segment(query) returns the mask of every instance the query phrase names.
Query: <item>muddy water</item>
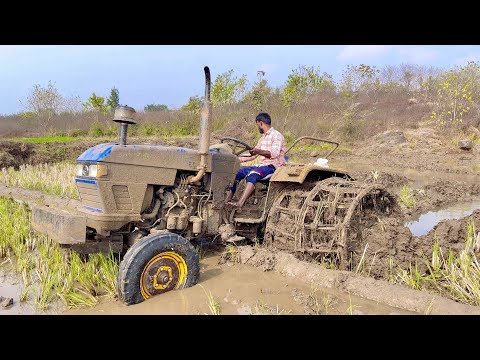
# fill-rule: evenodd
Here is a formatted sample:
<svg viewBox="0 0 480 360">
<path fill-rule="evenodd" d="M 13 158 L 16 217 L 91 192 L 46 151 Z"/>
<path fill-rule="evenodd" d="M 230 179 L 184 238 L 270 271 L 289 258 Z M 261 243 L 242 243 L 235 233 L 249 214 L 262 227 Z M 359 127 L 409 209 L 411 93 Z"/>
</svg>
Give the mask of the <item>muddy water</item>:
<svg viewBox="0 0 480 360">
<path fill-rule="evenodd" d="M 5 268 L 0 268 L 0 296 L 13 299 L 13 304 L 5 309 L 0 306 L 0 315 L 53 315 L 62 313 L 65 309 L 61 303 L 52 304 L 48 311 L 42 311 L 35 308 L 34 303 L 30 296 L 29 300 L 21 302 L 20 299 L 24 290 L 24 287 L 21 280 L 11 275 L 11 271 Z"/>
<path fill-rule="evenodd" d="M 405 223 L 405 226 L 408 227 L 414 236 L 421 236 L 426 234 L 434 228 L 434 226 L 444 220 L 454 219 L 458 220 L 471 215 L 475 210 L 480 209 L 480 199 L 471 201 L 459 203 L 437 211 L 430 211 L 422 215 L 416 220 Z"/>
<path fill-rule="evenodd" d="M 13 299 L 13 305 L 7 308 L 0 307 L 0 315 L 8 315 L 31 314 L 35 314 L 35 309 L 31 305 L 20 303 L 19 299 L 21 295 L 22 289 L 22 285 L 18 281 L 13 278 L 6 275 L 0 272 L 0 296 Z"/>
<path fill-rule="evenodd" d="M 265 272 L 258 268 L 248 265 L 237 264 L 233 265 L 218 265 L 219 255 L 213 254 L 201 260 L 201 278 L 198 284 L 190 288 L 172 291 L 149 299 L 139 304 L 126 306 L 116 301 L 105 301 L 92 308 L 69 310 L 64 314 L 147 314 L 210 315 L 214 314 L 227 315 L 265 315 L 276 314 L 280 315 L 311 314 L 413 314 L 407 311 L 368 300 L 332 289 L 315 289 L 300 279 L 290 278 L 271 271 Z"/>
</svg>

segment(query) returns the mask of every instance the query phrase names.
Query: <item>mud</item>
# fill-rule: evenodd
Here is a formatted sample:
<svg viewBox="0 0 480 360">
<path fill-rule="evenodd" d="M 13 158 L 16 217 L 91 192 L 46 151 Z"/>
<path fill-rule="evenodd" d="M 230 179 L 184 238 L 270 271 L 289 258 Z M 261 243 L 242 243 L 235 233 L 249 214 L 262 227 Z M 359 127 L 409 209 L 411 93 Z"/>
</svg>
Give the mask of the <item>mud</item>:
<svg viewBox="0 0 480 360">
<path fill-rule="evenodd" d="M 408 207 L 400 203 L 400 210 L 395 217 L 386 217 L 364 232 L 362 240 L 356 245 L 359 252 L 365 251 L 365 262 L 370 278 L 356 276 L 351 272 L 347 274 L 340 272 L 336 275 L 325 275 L 326 279 L 335 278 L 334 284 L 321 280 L 323 276 L 309 268 L 312 274 L 317 274 L 317 285 L 340 291 L 347 291 L 354 295 L 411 311 L 424 312 L 428 306 L 433 313 L 470 313 L 471 308 L 464 308 L 451 300 L 430 297 L 423 299 L 418 293 L 403 287 L 389 288 L 385 282 L 390 270 L 390 258 L 397 264 L 405 268 L 411 263 L 424 264 L 423 256 L 431 256 L 435 238 L 445 255 L 451 248 L 455 253 L 463 249 L 467 232 L 467 224 L 473 222 L 478 233 L 480 229 L 480 210 L 476 209 L 466 217 L 446 219 L 439 222 L 426 234 L 415 236 L 405 224 L 417 221 L 423 215 L 462 203 L 471 205 L 480 199 L 480 145 L 475 145 L 469 150 L 463 150 L 447 142 L 432 129 L 420 128 L 415 130 L 391 132 L 379 135 L 368 142 L 356 145 L 351 154 L 334 153 L 329 160 L 329 166 L 346 170 L 356 179 L 369 183 L 379 183 L 397 196 L 404 185 L 409 187 L 415 200 L 414 207 Z M 293 274 L 297 277 L 310 278 L 307 274 L 291 269 L 287 271 L 281 267 L 278 256 L 273 252 L 257 262 L 250 250 L 246 250 L 252 258 L 228 267 L 228 263 L 204 265 L 223 275 L 223 269 L 235 269 L 240 274 L 245 274 L 245 281 L 253 287 L 259 274 Z M 25 146 L 17 151 L 9 145 L 5 147 L 0 146 L 9 156 L 0 157 L 3 167 L 9 161 L 19 163 L 22 157 L 28 161 L 48 161 L 48 157 L 38 157 L 36 149 Z M 34 194 L 22 189 L 13 189 L 0 186 L 0 196 L 9 195 L 21 200 L 47 203 L 52 206 L 59 205 L 57 198 L 38 193 Z M 161 299 L 151 299 L 150 304 L 159 303 L 158 307 L 138 311 L 155 312 L 170 311 L 184 313 L 208 313 L 208 307 L 169 308 Z M 177 303 L 186 296 L 206 296 L 201 286 L 175 293 L 162 295 Z M 195 148 L 197 139 L 187 138 L 178 143 L 172 138 L 173 145 Z M 242 282 L 219 275 L 215 278 L 231 283 L 228 288 L 233 289 Z M 125 310 L 123 306 L 110 304 L 102 308 L 104 312 Z M 76 201 L 62 199 L 59 203 L 72 209 L 78 205 Z M 92 143 L 77 144 L 74 160 L 83 148 L 88 148 Z M 218 283 L 219 294 L 226 294 L 229 290 Z M 226 313 L 238 313 L 239 307 L 232 306 Z M 295 265 L 300 269 L 307 264 L 314 266 L 306 261 Z M 206 274 L 205 285 L 211 281 Z M 416 303 L 412 305 L 412 299 L 421 299 Z M 432 298 L 437 306 L 430 306 Z M 317 266 L 319 272 L 327 270 Z M 247 275 L 250 270 L 258 273 Z M 139 305 L 134 308 L 139 309 L 146 305 Z M 295 308 L 292 313 L 302 312 Z M 304 287 L 302 293 L 309 293 Z M 388 295 L 397 301 L 387 299 Z M 272 300 L 272 304 L 282 301 Z M 200 303 L 197 299 L 191 303 Z M 68 146 L 60 143 L 59 147 Z M 252 308 L 251 300 L 248 304 Z M 306 160 L 311 162 L 311 157 Z"/>
<path fill-rule="evenodd" d="M 301 279 L 305 282 L 311 282 L 321 287 L 337 289 L 363 298 L 417 313 L 440 314 L 480 314 L 480 307 L 461 304 L 437 295 L 430 294 L 426 292 L 409 289 L 402 286 L 394 285 L 382 280 L 377 280 L 357 274 L 354 272 L 325 269 L 315 264 L 300 261 L 290 254 L 279 251 L 269 251 L 261 248 L 243 247 L 239 249 L 237 260 L 241 262 L 265 269 L 269 269 L 293 278 Z"/>
<path fill-rule="evenodd" d="M 253 266 L 247 263 L 227 263 L 220 261 L 222 252 L 213 252 L 201 260 L 201 276 L 198 284 L 190 288 L 172 291 L 149 299 L 141 303 L 129 306 L 113 301 L 105 301 L 89 309 L 73 309 L 62 313 L 69 315 L 98 314 L 134 315 L 157 314 L 204 315 L 327 315 L 412 314 L 416 312 L 384 304 L 378 301 L 366 299 L 356 295 L 346 290 L 340 290 L 333 287 L 320 286 L 314 281 L 310 282 L 298 277 L 294 277 L 275 271 L 264 271 L 261 266 Z M 244 254 L 252 247 L 246 246 L 240 254 Z"/>
</svg>

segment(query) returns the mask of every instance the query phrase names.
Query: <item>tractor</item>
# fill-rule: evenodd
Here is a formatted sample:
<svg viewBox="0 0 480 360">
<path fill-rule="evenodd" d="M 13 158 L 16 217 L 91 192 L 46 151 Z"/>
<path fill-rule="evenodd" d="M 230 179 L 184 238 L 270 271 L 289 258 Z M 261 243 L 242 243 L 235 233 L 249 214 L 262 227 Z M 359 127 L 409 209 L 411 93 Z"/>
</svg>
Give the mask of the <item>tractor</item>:
<svg viewBox="0 0 480 360">
<path fill-rule="evenodd" d="M 126 305 L 139 303 L 153 296 L 175 289 L 191 287 L 198 283 L 200 276 L 200 260 L 194 244 L 205 241 L 226 243 L 240 239 L 293 253 L 304 253 L 332 258 L 345 270 L 358 259 L 360 251 L 356 246 L 364 228 L 372 225 L 379 216 L 388 216 L 395 205 L 395 198 L 378 184 L 366 184 L 355 180 L 343 170 L 332 168 L 325 164 L 298 164 L 291 161 L 276 169 L 272 176 L 259 180 L 253 193 L 242 208 L 230 208 L 225 203 L 226 192 L 232 184 L 241 165 L 239 156 L 253 147 L 239 139 L 224 136 L 217 144 L 210 144 L 211 130 L 210 69 L 205 66 L 205 97 L 200 113 L 199 149 L 170 146 L 139 144 L 127 144 L 128 125 L 135 124 L 135 109 L 126 105 L 115 108 L 113 121 L 119 124 L 119 142 L 99 144 L 88 149 L 77 158 L 75 182 L 81 205 L 74 211 L 39 205 L 32 206 L 32 228 L 47 235 L 63 247 L 70 248 L 80 253 L 115 252 L 121 255 L 117 283 L 118 298 Z M 337 142 L 310 137 L 300 137 L 287 150 L 287 155 L 294 146 L 304 140 L 327 143 L 330 149 L 325 159 L 339 146 Z"/>
</svg>

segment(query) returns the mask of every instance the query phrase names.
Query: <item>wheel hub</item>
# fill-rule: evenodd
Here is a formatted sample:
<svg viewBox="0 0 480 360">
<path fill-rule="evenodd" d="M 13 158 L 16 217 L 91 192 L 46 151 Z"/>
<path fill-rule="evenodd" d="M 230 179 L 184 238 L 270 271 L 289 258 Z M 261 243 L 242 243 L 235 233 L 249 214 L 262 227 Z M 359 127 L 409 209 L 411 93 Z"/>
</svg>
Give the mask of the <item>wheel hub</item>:
<svg viewBox="0 0 480 360">
<path fill-rule="evenodd" d="M 186 279 L 187 271 L 187 267 L 184 259 L 178 254 L 170 251 L 168 252 L 163 252 L 154 256 L 150 260 L 145 266 L 140 277 L 140 289 L 143 297 L 146 299 L 153 295 L 182 287 Z"/>
<path fill-rule="evenodd" d="M 153 287 L 158 290 L 162 290 L 166 288 L 171 282 L 173 278 L 172 271 L 171 267 L 167 266 L 160 266 L 157 271 L 156 275 L 154 276 L 153 283 Z"/>
</svg>

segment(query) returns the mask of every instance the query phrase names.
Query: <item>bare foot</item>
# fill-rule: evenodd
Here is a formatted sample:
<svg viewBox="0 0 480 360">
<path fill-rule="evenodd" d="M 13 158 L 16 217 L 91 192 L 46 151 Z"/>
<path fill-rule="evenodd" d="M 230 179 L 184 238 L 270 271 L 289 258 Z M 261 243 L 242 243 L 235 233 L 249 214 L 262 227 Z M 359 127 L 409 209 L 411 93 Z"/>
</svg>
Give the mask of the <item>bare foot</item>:
<svg viewBox="0 0 480 360">
<path fill-rule="evenodd" d="M 228 201 L 230 202 L 226 202 L 226 206 L 227 205 L 234 207 L 240 208 L 242 207 L 238 202 L 234 202 Z"/>
</svg>

